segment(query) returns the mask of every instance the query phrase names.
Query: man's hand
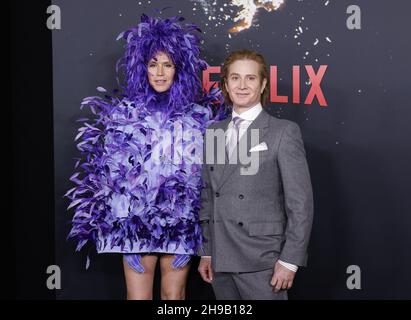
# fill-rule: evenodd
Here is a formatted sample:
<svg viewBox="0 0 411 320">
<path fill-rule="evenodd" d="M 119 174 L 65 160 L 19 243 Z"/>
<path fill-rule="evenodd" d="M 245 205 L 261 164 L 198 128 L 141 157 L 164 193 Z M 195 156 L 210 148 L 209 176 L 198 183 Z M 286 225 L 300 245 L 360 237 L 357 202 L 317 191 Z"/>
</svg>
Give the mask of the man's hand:
<svg viewBox="0 0 411 320">
<path fill-rule="evenodd" d="M 276 292 L 280 291 L 282 289 L 287 290 L 291 288 L 292 286 L 295 275 L 295 272 L 292 271 L 283 266 L 277 261 L 275 264 L 273 278 L 272 276 L 271 285 L 273 286 L 273 290 Z"/>
<path fill-rule="evenodd" d="M 213 273 L 211 263 L 211 257 L 201 257 L 199 265 L 198 270 L 202 278 L 205 282 L 210 283 L 213 279 Z"/>
</svg>

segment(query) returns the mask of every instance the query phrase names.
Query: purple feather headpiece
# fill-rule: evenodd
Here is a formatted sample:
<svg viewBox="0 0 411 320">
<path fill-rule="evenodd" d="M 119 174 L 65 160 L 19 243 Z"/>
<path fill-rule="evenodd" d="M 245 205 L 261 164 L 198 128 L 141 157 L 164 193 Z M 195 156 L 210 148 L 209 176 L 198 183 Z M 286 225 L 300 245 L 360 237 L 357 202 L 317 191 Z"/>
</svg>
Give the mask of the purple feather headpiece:
<svg viewBox="0 0 411 320">
<path fill-rule="evenodd" d="M 201 82 L 198 75 L 200 71 L 206 69 L 208 65 L 205 61 L 200 58 L 200 40 L 196 33 L 201 31 L 195 24 L 180 24 L 185 19 L 182 17 L 174 17 L 163 19 L 156 17 L 150 17 L 144 14 L 141 17 L 141 21 L 137 26 L 123 32 L 117 37 L 117 40 L 122 38 L 126 40 L 125 51 L 125 56 L 118 61 L 117 66 L 118 75 L 120 70 L 124 71 L 126 85 L 122 87 L 129 99 L 146 104 L 158 103 L 157 99 L 161 96 L 152 89 L 148 81 L 147 72 L 147 63 L 159 52 L 165 52 L 173 61 L 176 68 L 176 72 L 173 84 L 166 98 L 168 107 L 174 109 L 178 109 L 190 103 L 198 102 L 202 95 Z"/>
</svg>

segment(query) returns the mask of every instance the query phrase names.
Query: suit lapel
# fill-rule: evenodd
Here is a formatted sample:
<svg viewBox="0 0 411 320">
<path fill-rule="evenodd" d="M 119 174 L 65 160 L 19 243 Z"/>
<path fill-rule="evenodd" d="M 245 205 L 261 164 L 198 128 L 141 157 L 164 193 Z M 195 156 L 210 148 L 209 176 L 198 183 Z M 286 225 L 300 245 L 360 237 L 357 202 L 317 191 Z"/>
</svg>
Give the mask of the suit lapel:
<svg viewBox="0 0 411 320">
<path fill-rule="evenodd" d="M 249 126 L 246 131 L 240 139 L 240 141 L 237 145 L 233 152 L 237 152 L 239 144 L 244 143 L 243 139 L 247 139 L 247 157 L 251 156 L 249 150 L 256 145 L 261 142 L 268 130 L 269 125 L 269 121 L 270 115 L 263 109 L 254 121 Z M 228 158 L 226 155 L 226 163 L 223 167 L 221 178 L 218 182 L 218 189 L 220 189 L 227 180 L 234 172 L 237 169 L 241 167 L 241 163 L 233 164 L 228 164 Z M 259 142 L 251 144 L 251 129 L 259 129 Z M 229 120 L 227 124 L 228 127 Z M 227 128 L 223 129 L 226 130 Z"/>
<path fill-rule="evenodd" d="M 217 164 L 217 152 L 218 152 L 216 143 L 214 143 L 214 164 L 213 166 L 214 172 L 212 173 L 213 179 L 216 183 L 216 187 L 218 185 L 223 173 L 225 165 L 223 164 Z M 227 131 L 228 125 L 229 124 L 231 120 L 231 116 L 230 116 L 218 123 L 217 124 L 217 129 L 221 129 L 225 132 Z M 227 162 L 227 157 L 225 156 L 226 157 L 225 161 Z"/>
</svg>

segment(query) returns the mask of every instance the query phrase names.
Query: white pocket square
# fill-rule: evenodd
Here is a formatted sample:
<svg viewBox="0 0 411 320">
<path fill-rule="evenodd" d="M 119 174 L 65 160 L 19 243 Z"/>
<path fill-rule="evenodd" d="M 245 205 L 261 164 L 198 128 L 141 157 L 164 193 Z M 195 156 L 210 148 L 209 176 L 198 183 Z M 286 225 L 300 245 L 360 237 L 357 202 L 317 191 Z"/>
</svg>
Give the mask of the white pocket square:
<svg viewBox="0 0 411 320">
<path fill-rule="evenodd" d="M 249 152 L 253 152 L 262 151 L 268 150 L 267 144 L 264 142 L 261 143 L 253 147 L 249 150 Z"/>
</svg>

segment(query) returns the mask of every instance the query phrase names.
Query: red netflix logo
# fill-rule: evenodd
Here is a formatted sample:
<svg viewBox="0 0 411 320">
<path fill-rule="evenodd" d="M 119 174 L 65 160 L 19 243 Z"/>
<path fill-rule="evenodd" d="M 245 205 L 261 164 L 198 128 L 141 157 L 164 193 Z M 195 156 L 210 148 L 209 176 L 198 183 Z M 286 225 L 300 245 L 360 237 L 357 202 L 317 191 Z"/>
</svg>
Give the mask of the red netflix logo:
<svg viewBox="0 0 411 320">
<path fill-rule="evenodd" d="M 312 104 L 315 97 L 316 97 L 321 107 L 324 107 L 328 105 L 320 85 L 328 66 L 326 65 L 321 65 L 316 73 L 312 65 L 305 65 L 304 68 L 307 73 L 311 87 L 304 101 L 304 104 L 308 105 Z M 289 99 L 288 95 L 279 95 L 278 88 L 278 72 L 277 66 L 270 66 L 270 101 L 274 103 L 288 103 Z M 298 104 L 301 103 L 301 89 L 300 80 L 301 70 L 300 66 L 293 66 L 292 71 L 292 103 Z M 203 89 L 207 91 L 215 84 L 219 85 L 218 82 L 210 80 L 210 74 L 219 74 L 221 71 L 221 67 L 217 66 L 211 66 L 203 72 Z"/>
</svg>

